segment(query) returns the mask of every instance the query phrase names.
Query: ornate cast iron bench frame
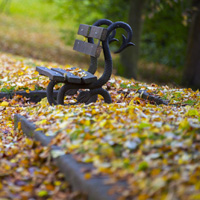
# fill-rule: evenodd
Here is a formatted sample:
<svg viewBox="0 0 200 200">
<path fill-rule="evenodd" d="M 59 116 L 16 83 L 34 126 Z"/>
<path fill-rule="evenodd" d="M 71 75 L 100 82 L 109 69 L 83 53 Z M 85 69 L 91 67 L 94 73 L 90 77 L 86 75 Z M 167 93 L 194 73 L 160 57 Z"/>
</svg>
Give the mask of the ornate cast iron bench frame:
<svg viewBox="0 0 200 200">
<path fill-rule="evenodd" d="M 65 95 L 72 95 L 76 94 L 79 89 L 90 89 L 87 91 L 81 91 L 77 98 L 77 103 L 87 103 L 96 102 L 98 94 L 103 96 L 105 103 L 111 103 L 112 101 L 110 93 L 101 87 L 110 79 L 112 72 L 113 67 L 111 53 L 110 54 L 109 44 L 114 41 L 118 41 L 115 37 L 116 29 L 120 28 L 124 29 L 127 33 L 127 37 L 123 36 L 123 41 L 119 49 L 114 53 L 119 53 L 127 47 L 134 45 L 131 41 L 132 37 L 132 30 L 130 26 L 126 23 L 120 21 L 112 23 L 114 22 L 106 19 L 102 19 L 95 22 L 92 26 L 81 24 L 77 33 L 87 38 L 87 42 L 79 40 L 75 40 L 74 50 L 90 55 L 90 65 L 88 71 L 83 70 L 78 72 L 79 73 L 84 74 L 84 76 L 79 76 L 75 75 L 68 70 L 56 68 L 49 69 L 45 67 L 36 67 L 36 69 L 40 75 L 49 76 L 50 82 L 47 88 L 47 98 L 50 105 L 55 104 L 64 104 L 64 99 Z M 105 65 L 103 75 L 99 79 L 94 75 L 97 69 L 97 59 L 100 54 L 102 48 L 103 50 Z M 57 101 L 53 99 L 53 90 L 54 86 L 59 83 L 65 83 L 58 92 Z M 98 39 L 98 44 L 94 44 L 94 39 Z M 107 28 L 99 27 L 102 25 L 107 25 Z M 70 69 L 73 71 L 76 71 L 75 67 Z M 103 43 L 101 48 L 100 43 Z"/>
</svg>

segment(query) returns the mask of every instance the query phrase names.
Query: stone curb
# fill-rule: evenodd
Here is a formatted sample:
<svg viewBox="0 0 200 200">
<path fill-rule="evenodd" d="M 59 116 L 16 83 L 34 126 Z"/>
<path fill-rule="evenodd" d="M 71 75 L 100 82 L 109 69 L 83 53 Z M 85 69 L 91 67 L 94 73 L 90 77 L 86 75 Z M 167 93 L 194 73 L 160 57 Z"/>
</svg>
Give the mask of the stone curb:
<svg viewBox="0 0 200 200">
<path fill-rule="evenodd" d="M 31 91 L 28 93 L 25 91 L 19 91 L 7 93 L 8 92 L 0 92 L 0 98 L 7 97 L 5 98 L 10 99 L 15 95 L 22 95 L 24 97 L 30 98 L 28 99 L 32 102 L 38 103 L 36 102 L 38 102 L 43 98 L 47 96 L 46 94 L 46 90 L 34 90 L 36 91 Z M 57 97 L 58 90 L 57 92 L 55 89 L 54 93 L 54 97 Z"/>
<path fill-rule="evenodd" d="M 25 91 L 19 91 L 8 93 L 4 92 L 0 92 L 0 99 L 4 97 L 8 98 L 6 99 L 11 99 L 15 94 L 17 95 L 21 95 L 25 97 L 29 98 L 30 101 L 36 103 L 40 101 L 43 98 L 47 96 L 46 94 L 46 90 L 34 90 L 36 91 L 31 91 L 28 93 Z M 164 100 L 161 98 L 157 96 L 151 95 L 144 90 L 138 90 L 137 93 L 139 93 L 141 98 L 146 99 L 152 101 L 154 101 L 157 105 L 161 104 L 168 105 L 169 100 Z M 58 92 L 58 91 L 54 90 L 54 96 L 56 99 Z"/>
<path fill-rule="evenodd" d="M 106 185 L 104 182 L 109 179 L 107 176 L 103 176 L 93 177 L 89 179 L 88 180 L 84 179 L 84 170 L 90 170 L 94 169 L 93 165 L 92 164 L 80 163 L 75 160 L 70 154 L 65 154 L 67 155 L 60 156 L 54 159 L 54 160 L 56 164 L 60 170 L 65 176 L 66 181 L 67 180 L 74 190 L 77 190 L 84 193 L 88 195 L 88 200 L 117 200 L 120 196 L 120 194 L 115 193 L 109 194 L 109 190 L 115 187 L 122 187 L 124 188 L 128 185 L 124 182 L 117 182 L 116 184 L 112 184 Z M 47 146 L 50 142 L 52 138 L 52 137 L 47 136 L 41 131 L 35 131 L 36 128 L 34 124 L 26 119 L 26 118 L 18 114 L 17 113 L 14 117 L 14 129 L 17 129 L 18 125 L 18 122 L 21 122 L 21 127 L 23 132 L 26 136 L 31 137 L 38 141 L 40 141 L 43 146 Z M 60 149 L 60 147 L 56 146 L 51 146 L 52 150 L 56 149 Z"/>
</svg>

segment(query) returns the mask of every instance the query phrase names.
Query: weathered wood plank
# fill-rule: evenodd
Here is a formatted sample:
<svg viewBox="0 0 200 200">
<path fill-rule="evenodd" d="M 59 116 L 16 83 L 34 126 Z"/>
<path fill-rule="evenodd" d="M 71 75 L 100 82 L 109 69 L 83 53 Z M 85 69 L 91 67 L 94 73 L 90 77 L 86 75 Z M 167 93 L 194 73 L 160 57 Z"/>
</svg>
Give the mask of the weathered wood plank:
<svg viewBox="0 0 200 200">
<path fill-rule="evenodd" d="M 106 39 L 107 33 L 107 29 L 103 28 L 104 27 L 91 26 L 91 29 L 88 36 L 89 37 L 97 39 L 104 41 Z"/>
<path fill-rule="evenodd" d="M 78 34 L 83 36 L 97 39 L 104 41 L 106 38 L 107 33 L 107 29 L 103 28 L 104 27 L 93 26 L 82 24 L 80 24 L 78 32 Z"/>
<path fill-rule="evenodd" d="M 84 84 L 88 84 L 93 82 L 97 80 L 97 77 L 95 76 L 91 73 L 87 71 L 80 69 L 81 71 L 82 72 L 86 74 L 86 76 L 81 77 L 82 83 Z M 73 70 L 77 68 L 75 67 L 74 67 L 70 69 L 72 69 Z"/>
<path fill-rule="evenodd" d="M 101 52 L 101 48 L 102 50 L 101 46 L 100 46 L 96 44 L 89 43 L 79 40 L 75 40 L 74 46 L 73 49 L 79 52 L 95 57 L 99 57 Z"/>
<path fill-rule="evenodd" d="M 57 72 L 64 76 L 65 77 L 65 81 L 66 80 L 70 83 L 72 83 L 81 84 L 82 82 L 80 77 L 76 76 L 73 74 L 63 69 L 57 68 L 52 68 L 52 70 Z"/>
<path fill-rule="evenodd" d="M 92 83 L 93 82 L 97 80 L 97 77 L 92 74 L 89 72 L 85 71 L 85 74 L 86 72 L 87 76 L 82 77 L 82 82 L 86 84 Z"/>
<path fill-rule="evenodd" d="M 88 37 L 88 35 L 90 31 L 91 27 L 90 25 L 80 24 L 78 32 L 78 34 L 83 36 Z"/>
<path fill-rule="evenodd" d="M 40 73 L 38 74 L 43 75 L 49 77 L 50 80 L 64 82 L 64 76 L 57 72 L 52 70 L 45 67 L 38 67 L 40 66 L 36 67 L 36 70 Z"/>
</svg>

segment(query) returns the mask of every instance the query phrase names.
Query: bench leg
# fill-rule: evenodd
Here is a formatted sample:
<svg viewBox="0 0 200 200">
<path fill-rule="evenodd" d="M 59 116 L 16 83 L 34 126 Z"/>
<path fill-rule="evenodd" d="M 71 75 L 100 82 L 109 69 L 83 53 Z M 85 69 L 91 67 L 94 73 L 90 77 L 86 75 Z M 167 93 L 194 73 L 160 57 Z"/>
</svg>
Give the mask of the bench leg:
<svg viewBox="0 0 200 200">
<path fill-rule="evenodd" d="M 78 103 L 84 103 L 88 104 L 94 102 L 96 102 L 98 93 L 99 94 L 104 98 L 104 102 L 107 103 L 112 103 L 112 100 L 110 95 L 107 91 L 102 88 L 96 88 L 98 89 L 93 89 L 89 91 L 81 91 L 77 98 Z M 72 84 L 66 84 L 62 86 L 58 93 L 57 100 L 58 104 L 64 105 L 64 99 L 66 92 L 72 89 L 75 89 Z"/>
<path fill-rule="evenodd" d="M 108 91 L 102 88 L 99 88 L 91 90 L 91 93 L 94 94 L 99 94 L 104 98 L 104 102 L 107 103 L 112 103 L 112 100 L 110 95 Z"/>
<path fill-rule="evenodd" d="M 69 90 L 65 92 L 65 95 L 73 96 L 73 95 L 77 94 L 78 90 L 79 89 L 69 89 Z"/>
<path fill-rule="evenodd" d="M 97 101 L 98 97 L 98 95 L 94 95 L 85 103 L 88 104 L 89 104 Z"/>
<path fill-rule="evenodd" d="M 76 93 L 77 91 L 77 89 L 73 88 L 74 87 L 70 84 L 66 84 L 62 86 L 59 91 L 57 97 L 57 103 L 63 105 L 64 105 L 64 98 L 66 94 L 70 95 L 74 95 L 71 93 Z"/>
<path fill-rule="evenodd" d="M 79 95 L 77 99 L 79 103 L 84 103 L 88 104 L 94 102 L 98 101 L 97 100 L 97 96 L 99 93 L 102 97 L 103 96 L 105 103 L 112 103 L 112 100 L 110 94 L 107 92 L 109 91 L 107 91 L 102 88 L 96 88 L 98 89 L 93 89 L 89 91 L 82 91 Z"/>
<path fill-rule="evenodd" d="M 54 97 L 53 93 L 53 90 L 54 86 L 58 83 L 54 81 L 50 81 L 50 82 L 47 87 L 47 98 L 50 105 L 54 105 L 52 104 L 57 105 L 57 102 L 54 100 L 53 95 Z"/>
<path fill-rule="evenodd" d="M 97 94 L 92 95 L 90 91 L 81 91 L 77 98 L 78 103 L 84 103 L 88 104 L 94 102 L 96 102 L 98 97 Z"/>
</svg>

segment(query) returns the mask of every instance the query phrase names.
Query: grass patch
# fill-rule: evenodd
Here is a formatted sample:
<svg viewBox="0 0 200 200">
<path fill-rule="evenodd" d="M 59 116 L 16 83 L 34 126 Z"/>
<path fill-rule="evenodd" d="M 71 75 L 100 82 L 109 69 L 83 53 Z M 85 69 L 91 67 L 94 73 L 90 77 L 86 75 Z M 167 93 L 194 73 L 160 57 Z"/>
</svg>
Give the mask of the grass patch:
<svg viewBox="0 0 200 200">
<path fill-rule="evenodd" d="M 14 91 L 16 87 L 15 86 L 12 86 L 8 87 L 3 87 L 0 91 L 3 92 L 10 93 Z"/>
</svg>

